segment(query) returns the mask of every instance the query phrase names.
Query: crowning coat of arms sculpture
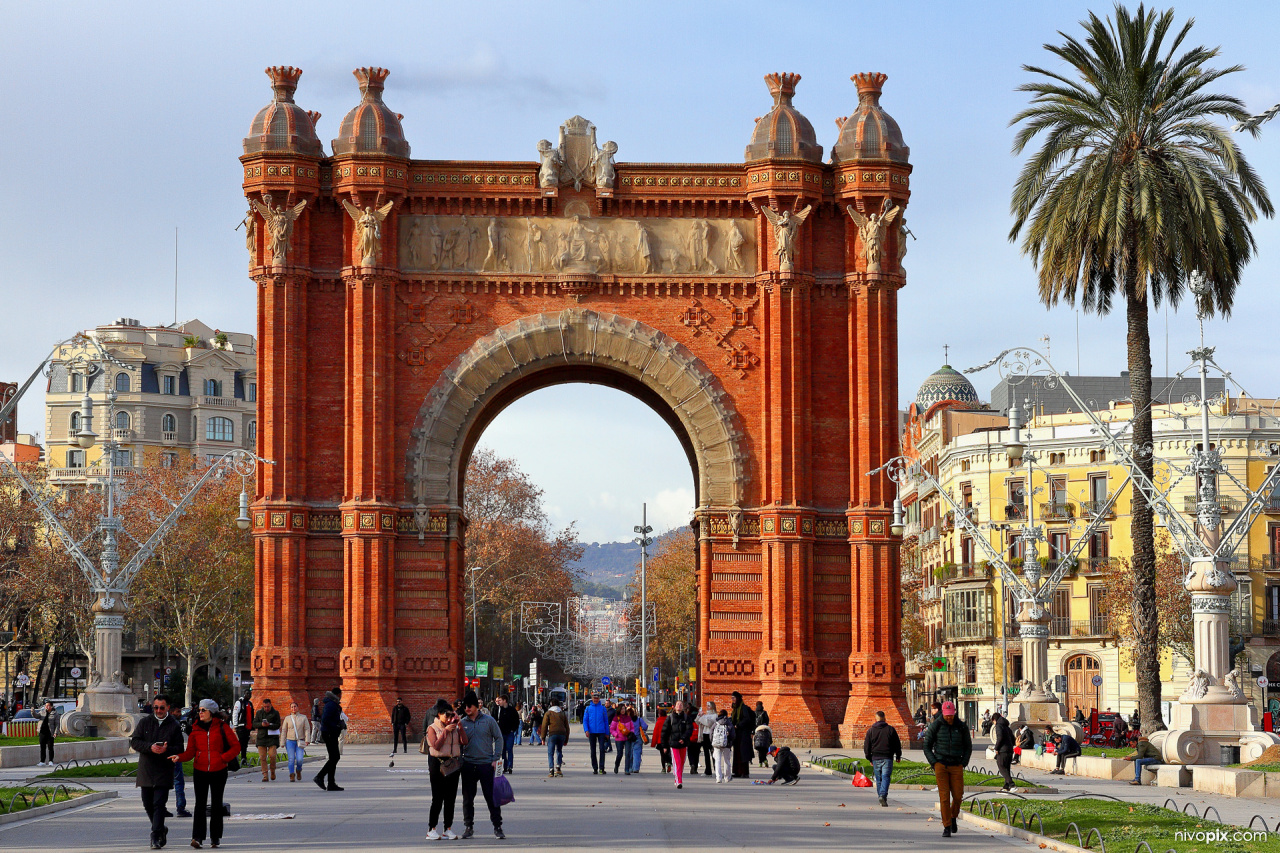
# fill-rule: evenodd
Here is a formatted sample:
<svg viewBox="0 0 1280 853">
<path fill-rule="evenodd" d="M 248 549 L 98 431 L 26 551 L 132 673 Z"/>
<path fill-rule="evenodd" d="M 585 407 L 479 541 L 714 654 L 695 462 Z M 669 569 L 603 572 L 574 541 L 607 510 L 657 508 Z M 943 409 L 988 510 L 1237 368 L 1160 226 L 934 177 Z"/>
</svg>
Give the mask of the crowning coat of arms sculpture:
<svg viewBox="0 0 1280 853">
<path fill-rule="evenodd" d="M 578 191 L 584 184 L 594 186 L 597 190 L 612 191 L 615 180 L 615 170 L 613 156 L 617 150 L 616 142 L 608 141 L 601 147 L 597 145 L 595 125 L 580 116 L 573 116 L 560 127 L 558 146 L 553 148 L 549 140 L 541 140 L 537 145 L 540 163 L 539 184 L 545 189 L 553 189 L 571 184 Z"/>
</svg>

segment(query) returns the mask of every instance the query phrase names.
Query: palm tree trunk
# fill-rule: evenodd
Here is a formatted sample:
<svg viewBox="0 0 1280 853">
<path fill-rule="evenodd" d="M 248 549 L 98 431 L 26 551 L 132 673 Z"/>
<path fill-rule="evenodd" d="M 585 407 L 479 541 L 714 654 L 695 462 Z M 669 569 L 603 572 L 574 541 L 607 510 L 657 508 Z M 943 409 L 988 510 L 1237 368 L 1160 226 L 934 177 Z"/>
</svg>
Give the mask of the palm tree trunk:
<svg viewBox="0 0 1280 853">
<path fill-rule="evenodd" d="M 1159 616 L 1155 590 L 1156 564 L 1153 509 L 1135 489 L 1131 515 L 1131 534 L 1133 547 L 1134 593 L 1135 663 L 1139 708 L 1143 730 L 1149 733 L 1165 729 L 1160 710 L 1161 702 Z M 1148 450 L 1153 444 L 1151 405 L 1152 369 L 1146 292 L 1138 293 L 1136 272 L 1130 271 L 1126 273 L 1127 349 L 1131 398 L 1133 409 L 1132 432 L 1134 454 L 1138 467 L 1149 481 L 1153 480 L 1153 454 Z"/>
</svg>

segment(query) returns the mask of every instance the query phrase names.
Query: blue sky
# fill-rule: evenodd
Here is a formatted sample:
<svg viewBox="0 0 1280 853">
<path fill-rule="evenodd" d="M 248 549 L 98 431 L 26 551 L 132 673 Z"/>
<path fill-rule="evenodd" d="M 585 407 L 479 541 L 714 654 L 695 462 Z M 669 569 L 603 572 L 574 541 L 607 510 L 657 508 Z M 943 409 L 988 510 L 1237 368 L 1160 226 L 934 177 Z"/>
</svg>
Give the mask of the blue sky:
<svg viewBox="0 0 1280 853">
<path fill-rule="evenodd" d="M 253 114 L 270 98 L 265 66 L 290 63 L 304 69 L 297 100 L 322 115 L 319 132 L 327 147 L 343 114 L 359 100 L 351 68 L 372 64 L 391 68 L 385 100 L 401 114 L 415 158 L 533 159 L 535 142 L 553 136 L 564 118 L 581 113 L 619 145 L 618 161 L 739 162 L 755 118 L 769 109 L 764 73 L 791 70 L 804 75 L 794 102 L 812 121 L 827 153 L 835 138 L 834 120 L 857 104 L 851 73 L 881 70 L 889 75 L 882 103 L 902 126 L 914 165 L 908 286 L 901 294 L 901 401 L 941 362 L 944 342 L 957 368 L 986 361 L 999 348 L 1050 336 L 1055 361 L 1070 371 L 1117 374 L 1124 366 L 1122 318 L 1081 317 L 1078 363 L 1075 311 L 1038 305 L 1031 263 L 1007 239 L 1009 189 L 1017 170 L 1007 121 L 1024 104 L 1022 63 L 1049 63 L 1041 44 L 1073 31 L 1090 5 L 1074 2 L 926 3 L 334 3 L 102 4 L 51 2 L 7 5 L 0 43 L 0 114 L 7 119 L 0 189 L 0 288 L 9 322 L 0 354 L 0 378 L 24 378 L 56 339 L 122 315 L 153 323 L 173 320 L 174 227 L 180 228 L 178 313 L 225 329 L 252 330 L 254 305 L 241 236 L 233 230 L 244 212 L 237 155 Z M 625 538 L 642 502 L 678 507 L 682 488 L 692 504 L 692 479 L 682 451 L 656 415 L 603 389 L 575 387 L 540 391 L 503 413 L 484 439 L 500 452 L 519 456 L 544 485 L 556 521 L 577 519 L 587 540 Z M 1246 271 L 1233 320 L 1209 327 L 1221 359 L 1256 396 L 1279 395 L 1273 288 L 1280 266 L 1280 226 L 1269 220 L 1256 227 L 1259 257 Z M 1248 66 L 1221 85 L 1260 112 L 1280 100 L 1280 59 L 1274 3 L 1179 3 L 1178 16 L 1198 18 L 1191 41 L 1222 47 L 1222 63 Z M 1259 140 L 1241 139 L 1242 147 L 1276 194 L 1280 194 L 1280 124 L 1277 119 Z M 1194 316 L 1169 314 L 1171 367 L 1180 369 L 1195 336 Z M 625 472 L 615 466 L 622 431 L 648 447 L 645 464 Z M 38 395 L 25 401 L 20 422 L 25 432 L 42 430 Z M 1164 316 L 1152 321 L 1157 371 L 1164 367 Z M 995 377 L 975 381 L 985 397 Z"/>
</svg>

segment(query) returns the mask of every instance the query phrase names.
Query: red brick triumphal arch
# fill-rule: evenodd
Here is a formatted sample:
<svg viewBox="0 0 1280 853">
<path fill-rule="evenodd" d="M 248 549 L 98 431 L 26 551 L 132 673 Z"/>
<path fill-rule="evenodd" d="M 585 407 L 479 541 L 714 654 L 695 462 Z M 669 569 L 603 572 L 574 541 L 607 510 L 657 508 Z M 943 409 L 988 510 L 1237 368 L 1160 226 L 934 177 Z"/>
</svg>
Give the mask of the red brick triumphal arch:
<svg viewBox="0 0 1280 853">
<path fill-rule="evenodd" d="M 357 68 L 361 100 L 343 119 L 327 154 L 315 131 L 319 117 L 296 104 L 297 68 L 268 68 L 275 97 L 254 119 L 242 155 L 251 276 L 258 286 L 260 353 L 259 452 L 277 463 L 263 470 L 254 515 L 257 574 L 255 691 L 302 702 L 340 683 L 356 736 L 384 736 L 390 706 L 399 695 L 417 707 L 459 691 L 465 652 L 463 611 L 465 530 L 460 487 L 474 442 L 490 420 L 517 397 L 552 383 L 595 382 L 629 391 L 661 413 L 679 437 L 696 472 L 700 678 L 705 697 L 725 700 L 733 689 L 765 702 L 780 738 L 828 744 L 856 737 L 880 708 L 905 727 L 897 541 L 889 534 L 891 483 L 864 474 L 897 451 L 897 289 L 904 285 L 902 215 L 909 197 L 908 148 L 879 103 L 884 74 L 856 74 L 857 99 L 825 163 L 812 126 L 792 103 L 799 75 L 769 74 L 772 109 L 751 128 L 743 164 L 616 163 L 617 144 L 598 141 L 594 125 L 577 116 L 562 124 L 556 141 L 520 143 L 535 161 L 472 162 L 412 159 L 397 114 L 383 102 L 384 69 Z"/>
</svg>

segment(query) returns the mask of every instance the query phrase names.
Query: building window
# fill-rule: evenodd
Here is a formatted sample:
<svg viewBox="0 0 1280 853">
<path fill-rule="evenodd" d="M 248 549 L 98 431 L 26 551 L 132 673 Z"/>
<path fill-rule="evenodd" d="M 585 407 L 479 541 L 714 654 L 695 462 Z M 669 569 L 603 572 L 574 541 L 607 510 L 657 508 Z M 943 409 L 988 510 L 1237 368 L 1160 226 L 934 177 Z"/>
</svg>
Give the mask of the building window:
<svg viewBox="0 0 1280 853">
<path fill-rule="evenodd" d="M 960 462 L 960 472 L 966 472 L 970 471 L 971 465 L 971 460 L 965 459 Z"/>
<path fill-rule="evenodd" d="M 964 665 L 965 682 L 971 684 L 977 681 L 977 655 L 966 655 Z"/>
<path fill-rule="evenodd" d="M 1106 450 L 1104 449 L 1090 450 L 1090 463 L 1100 463 L 1106 461 Z"/>
<path fill-rule="evenodd" d="M 113 459 L 113 465 L 117 467 L 132 467 L 132 451 L 128 450 L 116 450 Z"/>
<path fill-rule="evenodd" d="M 66 457 L 66 465 L 70 468 L 85 468 L 85 450 L 69 450 Z"/>
<path fill-rule="evenodd" d="M 1049 465 L 1065 465 L 1065 452 L 1051 453 L 1049 455 Z"/>
<path fill-rule="evenodd" d="M 165 414 L 162 418 L 162 432 L 171 433 L 176 433 L 176 417 L 172 414 Z"/>
<path fill-rule="evenodd" d="M 115 380 L 115 391 L 122 393 L 128 393 L 131 389 L 129 374 L 122 372 L 116 375 Z"/>
<path fill-rule="evenodd" d="M 1107 477 L 1104 475 L 1094 475 L 1089 477 L 1089 491 L 1090 501 L 1097 505 L 1094 509 L 1100 509 L 1107 499 Z"/>
<path fill-rule="evenodd" d="M 217 441 L 234 441 L 234 430 L 232 421 L 228 418 L 222 417 L 210 417 L 206 424 L 206 439 Z"/>
<path fill-rule="evenodd" d="M 247 440 L 252 444 L 256 442 L 257 432 L 256 425 L 256 421 L 250 421 L 247 425 Z"/>
<path fill-rule="evenodd" d="M 126 430 L 130 429 L 131 420 L 128 412 L 124 411 L 119 411 L 115 413 L 115 421 L 114 425 L 116 430 Z"/>
<path fill-rule="evenodd" d="M 69 422 L 69 431 L 73 436 L 79 433 L 81 426 L 81 415 L 79 411 L 72 411 Z"/>
<path fill-rule="evenodd" d="M 70 391 L 76 393 L 84 392 L 84 378 L 82 374 L 74 372 L 70 374 Z"/>
<path fill-rule="evenodd" d="M 165 375 L 163 378 L 163 393 L 166 395 L 177 395 L 177 377 L 172 375 Z"/>
<path fill-rule="evenodd" d="M 206 396 L 215 397 L 222 397 L 222 384 L 221 380 L 207 379 L 204 381 L 205 393 Z"/>
<path fill-rule="evenodd" d="M 256 382 L 251 382 L 246 384 L 246 402 L 256 402 L 257 390 Z"/>
</svg>

